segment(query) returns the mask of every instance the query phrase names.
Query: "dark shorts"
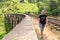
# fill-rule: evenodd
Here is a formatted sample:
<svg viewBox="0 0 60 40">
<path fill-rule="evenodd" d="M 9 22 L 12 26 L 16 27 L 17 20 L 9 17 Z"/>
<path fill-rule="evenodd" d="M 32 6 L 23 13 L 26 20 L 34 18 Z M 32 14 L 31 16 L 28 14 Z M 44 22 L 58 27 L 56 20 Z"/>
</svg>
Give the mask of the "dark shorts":
<svg viewBox="0 0 60 40">
<path fill-rule="evenodd" d="M 40 30 L 43 31 L 45 26 L 45 24 L 40 23 Z"/>
</svg>

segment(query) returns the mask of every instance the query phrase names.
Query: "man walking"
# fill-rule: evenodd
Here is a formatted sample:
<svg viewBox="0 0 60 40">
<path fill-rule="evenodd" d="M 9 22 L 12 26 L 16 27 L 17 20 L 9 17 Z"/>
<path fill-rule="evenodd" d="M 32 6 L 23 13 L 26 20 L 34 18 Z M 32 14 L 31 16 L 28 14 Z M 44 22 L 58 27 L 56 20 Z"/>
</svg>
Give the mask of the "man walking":
<svg viewBox="0 0 60 40">
<path fill-rule="evenodd" d="M 45 15 L 45 10 L 42 10 L 40 15 L 39 16 L 39 24 L 41 32 L 41 38 L 43 38 L 43 31 L 45 27 L 46 25 L 47 27 L 48 21 L 46 13 Z"/>
</svg>

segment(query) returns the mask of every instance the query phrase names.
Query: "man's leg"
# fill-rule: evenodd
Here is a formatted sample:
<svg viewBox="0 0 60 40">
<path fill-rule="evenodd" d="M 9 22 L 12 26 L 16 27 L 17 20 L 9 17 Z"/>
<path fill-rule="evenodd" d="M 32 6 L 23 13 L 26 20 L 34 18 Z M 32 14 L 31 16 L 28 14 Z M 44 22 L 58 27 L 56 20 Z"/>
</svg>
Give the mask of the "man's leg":
<svg viewBox="0 0 60 40">
<path fill-rule="evenodd" d="M 43 38 L 43 32 L 45 25 L 46 24 L 40 24 L 41 34 L 41 38 Z"/>
</svg>

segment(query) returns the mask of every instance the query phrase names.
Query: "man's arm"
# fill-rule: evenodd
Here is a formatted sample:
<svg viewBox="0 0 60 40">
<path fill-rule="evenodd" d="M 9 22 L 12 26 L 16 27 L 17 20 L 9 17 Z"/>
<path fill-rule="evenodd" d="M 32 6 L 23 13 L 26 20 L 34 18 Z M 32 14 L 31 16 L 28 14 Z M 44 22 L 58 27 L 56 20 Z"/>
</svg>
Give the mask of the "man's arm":
<svg viewBox="0 0 60 40">
<path fill-rule="evenodd" d="M 40 26 L 40 18 L 38 18 L 38 22 Z"/>
<path fill-rule="evenodd" d="M 40 22 L 40 18 L 38 18 L 39 23 Z"/>
<path fill-rule="evenodd" d="M 46 17 L 46 28 L 48 25 L 48 17 Z"/>
<path fill-rule="evenodd" d="M 46 17 L 46 24 L 48 24 L 48 17 Z"/>
</svg>

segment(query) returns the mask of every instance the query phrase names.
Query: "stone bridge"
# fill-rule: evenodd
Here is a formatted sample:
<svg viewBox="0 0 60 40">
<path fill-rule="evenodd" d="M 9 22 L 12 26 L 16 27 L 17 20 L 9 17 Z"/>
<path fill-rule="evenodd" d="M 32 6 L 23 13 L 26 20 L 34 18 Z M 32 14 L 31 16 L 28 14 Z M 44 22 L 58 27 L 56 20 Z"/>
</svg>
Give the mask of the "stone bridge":
<svg viewBox="0 0 60 40">
<path fill-rule="evenodd" d="M 30 17 L 31 16 L 25 15 L 25 18 L 18 24 L 5 36 L 2 40 L 38 40 L 36 33 L 34 28 L 33 23 Z"/>
</svg>

